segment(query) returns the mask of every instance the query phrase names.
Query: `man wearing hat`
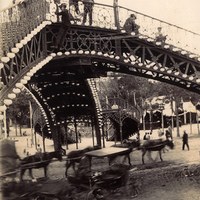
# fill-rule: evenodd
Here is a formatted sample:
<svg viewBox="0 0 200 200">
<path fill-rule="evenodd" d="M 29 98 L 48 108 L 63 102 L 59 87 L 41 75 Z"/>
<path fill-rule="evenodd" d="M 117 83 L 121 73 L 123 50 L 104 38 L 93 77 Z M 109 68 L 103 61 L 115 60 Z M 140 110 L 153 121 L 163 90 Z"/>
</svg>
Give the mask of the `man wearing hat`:
<svg viewBox="0 0 200 200">
<path fill-rule="evenodd" d="M 125 21 L 124 27 L 123 27 L 127 33 L 135 32 L 135 34 L 138 34 L 139 33 L 138 28 L 139 30 L 139 26 L 135 23 L 136 17 L 134 14 L 131 14 L 129 18 Z"/>
<path fill-rule="evenodd" d="M 62 22 L 61 27 L 58 34 L 56 41 L 55 49 L 56 48 L 58 50 L 62 47 L 65 37 L 65 36 L 67 32 L 71 27 L 71 21 L 73 21 L 77 20 L 77 21 L 80 19 L 75 19 L 69 12 L 66 8 L 67 7 L 65 3 L 63 3 L 58 7 L 62 10 L 59 12 L 58 11 L 55 13 L 57 16 L 61 16 L 61 20 Z"/>
<path fill-rule="evenodd" d="M 164 43 L 166 40 L 166 36 L 163 35 L 162 31 L 162 27 L 158 27 L 157 29 L 157 33 L 155 35 L 156 37 L 155 38 L 156 42 L 159 42 Z"/>
<path fill-rule="evenodd" d="M 93 12 L 94 0 L 83 0 L 84 7 L 83 20 L 82 24 L 84 25 L 86 23 L 87 15 L 89 16 L 89 24 L 91 27 L 92 23 L 93 18 L 92 20 L 93 17 L 92 16 Z"/>
</svg>

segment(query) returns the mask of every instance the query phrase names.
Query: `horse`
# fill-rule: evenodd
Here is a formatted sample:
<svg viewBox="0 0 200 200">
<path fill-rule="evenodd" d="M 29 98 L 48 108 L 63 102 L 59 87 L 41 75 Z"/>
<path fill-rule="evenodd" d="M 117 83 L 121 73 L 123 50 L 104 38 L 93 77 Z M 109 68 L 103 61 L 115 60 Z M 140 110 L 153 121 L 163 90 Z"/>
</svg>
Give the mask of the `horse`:
<svg viewBox="0 0 200 200">
<path fill-rule="evenodd" d="M 28 170 L 29 168 L 29 174 L 32 179 L 34 179 L 33 175 L 32 174 L 32 170 L 33 168 L 37 169 L 40 168 L 44 168 L 44 174 L 46 178 L 47 176 L 47 168 L 53 158 L 57 158 L 60 162 L 62 159 L 62 152 L 60 151 L 55 151 L 53 152 L 37 153 L 34 155 L 28 156 L 22 159 L 21 160 L 20 178 L 21 182 L 23 180 L 23 176 L 27 168 Z"/>
<path fill-rule="evenodd" d="M 77 162 L 79 164 L 85 153 L 90 151 L 99 149 L 99 147 L 97 146 L 93 146 L 95 147 L 87 147 L 83 149 L 70 151 L 67 155 L 66 166 L 65 176 L 67 177 L 67 173 L 69 168 L 72 166 L 72 167 L 74 171 L 75 172 L 76 172 L 75 167 L 75 166 Z"/>
<path fill-rule="evenodd" d="M 147 151 L 149 152 L 154 151 L 159 151 L 160 160 L 163 161 L 162 156 L 162 150 L 166 147 L 164 146 L 168 146 L 172 149 L 174 148 L 174 144 L 173 140 L 169 139 L 163 141 L 161 140 L 151 140 L 145 141 L 145 143 L 140 145 L 139 149 L 143 150 L 142 151 L 142 162 L 144 165 L 144 157 Z"/>
<path fill-rule="evenodd" d="M 129 150 L 124 153 L 124 152 L 120 154 L 112 156 L 109 159 L 109 164 L 110 166 L 112 161 L 113 162 L 116 158 L 120 156 L 124 156 L 123 163 L 124 163 L 126 159 L 127 159 L 130 167 L 131 165 L 130 154 L 134 149 L 138 149 L 138 148 L 140 145 L 140 141 L 138 140 L 124 139 L 122 142 L 122 144 L 115 144 L 111 146 L 113 147 L 117 147 L 128 148 Z"/>
</svg>

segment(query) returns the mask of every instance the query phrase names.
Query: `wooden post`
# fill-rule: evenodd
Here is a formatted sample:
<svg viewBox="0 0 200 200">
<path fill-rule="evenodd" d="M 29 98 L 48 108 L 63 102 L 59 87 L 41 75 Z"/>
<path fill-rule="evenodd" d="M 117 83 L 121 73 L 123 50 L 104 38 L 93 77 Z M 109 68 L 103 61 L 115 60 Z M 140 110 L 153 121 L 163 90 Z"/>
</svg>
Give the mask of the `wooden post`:
<svg viewBox="0 0 200 200">
<path fill-rule="evenodd" d="M 37 140 L 36 131 L 34 131 L 35 141 L 35 149 L 37 149 Z"/>
<path fill-rule="evenodd" d="M 74 118 L 74 124 L 76 137 L 76 149 L 78 149 L 78 134 L 77 125 L 76 118 Z"/>
<path fill-rule="evenodd" d="M 177 137 L 180 137 L 179 125 L 179 121 L 178 110 L 178 104 L 176 98 L 175 100 L 175 107 L 176 117 L 176 121 L 177 133 Z"/>
<path fill-rule="evenodd" d="M 104 128 L 104 124 L 102 124 L 102 131 L 103 143 L 103 148 L 105 148 L 105 135 Z"/>
<path fill-rule="evenodd" d="M 142 116 L 143 124 L 143 129 L 145 132 L 146 128 L 145 123 L 145 118 L 144 111 Z"/>
<path fill-rule="evenodd" d="M 196 113 L 197 128 L 198 134 L 199 135 L 200 134 L 199 127 L 199 122 L 198 113 Z"/>
<path fill-rule="evenodd" d="M 121 145 L 123 140 L 123 135 L 122 130 L 123 132 L 122 128 L 123 124 L 122 117 L 121 108 L 119 108 L 119 119 L 120 133 L 120 137 Z"/>
<path fill-rule="evenodd" d="M 68 150 L 68 126 L 66 120 L 65 123 L 65 132 L 64 137 L 65 135 L 65 140 L 66 150 Z"/>
<path fill-rule="evenodd" d="M 4 138 L 7 138 L 7 122 L 6 109 L 4 112 L 4 121 L 3 119 L 4 123 Z"/>
<path fill-rule="evenodd" d="M 153 129 L 152 124 L 152 109 L 150 109 L 150 119 L 149 117 L 150 121 L 150 131 L 152 131 L 152 127 Z"/>
<path fill-rule="evenodd" d="M 94 143 L 94 132 L 93 119 L 91 117 L 91 121 L 92 133 L 92 138 L 93 148 L 95 144 Z"/>
<path fill-rule="evenodd" d="M 46 152 L 45 143 L 45 139 L 44 134 L 42 129 L 41 128 L 42 133 L 42 137 L 43 145 L 43 152 Z"/>
<path fill-rule="evenodd" d="M 3 122 L 4 121 L 0 120 L 0 138 L 3 138 L 3 129 L 2 131 L 3 127 Z"/>
<path fill-rule="evenodd" d="M 191 110 L 189 114 L 190 118 L 190 134 L 192 134 L 192 118 L 191 113 L 192 115 Z"/>
</svg>

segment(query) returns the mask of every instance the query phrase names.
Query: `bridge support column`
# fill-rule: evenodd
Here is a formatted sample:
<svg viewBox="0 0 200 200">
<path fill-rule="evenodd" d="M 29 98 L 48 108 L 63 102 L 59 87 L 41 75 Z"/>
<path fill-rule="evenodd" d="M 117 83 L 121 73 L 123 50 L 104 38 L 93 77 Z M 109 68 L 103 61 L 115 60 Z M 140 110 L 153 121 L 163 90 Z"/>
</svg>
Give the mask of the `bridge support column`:
<svg viewBox="0 0 200 200">
<path fill-rule="evenodd" d="M 59 132 L 60 127 L 57 125 L 58 126 L 53 126 L 51 130 L 52 130 L 52 137 L 54 144 L 54 149 L 55 151 L 60 150 L 62 146 L 61 143 L 60 130 Z"/>
<path fill-rule="evenodd" d="M 98 120 L 96 118 L 94 119 L 95 131 L 96 135 L 97 145 L 98 146 L 102 147 L 101 140 L 101 133 L 100 128 L 98 124 Z"/>
</svg>

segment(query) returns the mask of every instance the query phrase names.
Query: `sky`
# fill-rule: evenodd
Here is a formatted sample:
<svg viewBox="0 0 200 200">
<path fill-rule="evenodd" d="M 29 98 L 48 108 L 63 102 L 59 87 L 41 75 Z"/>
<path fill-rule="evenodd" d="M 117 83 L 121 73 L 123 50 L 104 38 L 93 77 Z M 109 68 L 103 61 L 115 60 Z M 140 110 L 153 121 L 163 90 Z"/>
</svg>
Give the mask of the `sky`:
<svg viewBox="0 0 200 200">
<path fill-rule="evenodd" d="M 156 18 L 173 24 L 200 34 L 200 0 L 118 0 L 118 4 L 133 10 Z M 105 4 L 113 4 L 113 0 L 96 0 L 94 1 L 100 3 Z"/>
</svg>

